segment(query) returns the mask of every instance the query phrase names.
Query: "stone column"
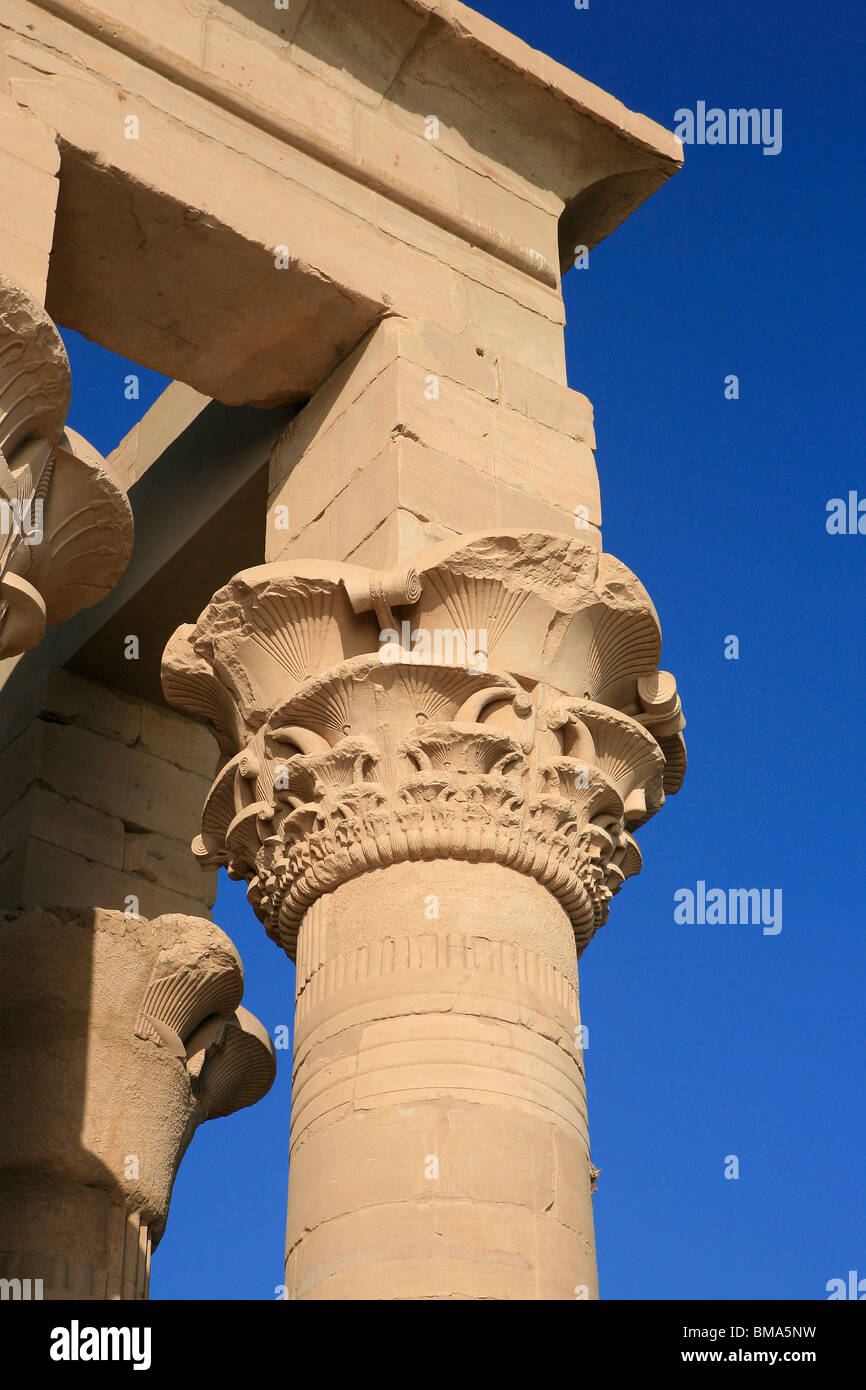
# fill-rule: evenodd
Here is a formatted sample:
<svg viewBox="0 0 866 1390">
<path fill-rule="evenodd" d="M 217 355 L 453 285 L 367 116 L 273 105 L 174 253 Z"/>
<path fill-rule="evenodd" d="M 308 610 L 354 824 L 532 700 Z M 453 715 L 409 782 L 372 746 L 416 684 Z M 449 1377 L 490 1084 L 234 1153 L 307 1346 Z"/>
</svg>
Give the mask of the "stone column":
<svg viewBox="0 0 866 1390">
<path fill-rule="evenodd" d="M 590 1162 L 578 1009 L 577 958 L 606 918 L 610 899 L 642 863 L 633 833 L 679 786 L 686 766 L 674 677 L 658 670 L 660 634 L 653 606 L 636 577 L 593 544 L 556 533 L 500 531 L 442 540 L 389 573 L 314 560 L 269 564 L 234 577 L 193 627 L 178 629 L 163 659 L 166 698 L 212 727 L 224 755 L 193 849 L 204 865 L 222 864 L 249 884 L 248 897 L 270 935 L 297 961 L 297 1000 L 286 1283 L 293 1298 L 447 1298 L 558 1299 L 596 1296 Z"/>
<path fill-rule="evenodd" d="M 268 1089 L 276 1072 L 273 1047 L 263 1026 L 241 1006 L 244 970 L 231 940 L 209 922 L 180 915 L 130 919 L 117 911 L 31 908 L 0 921 L 0 1114 L 0 1278 L 10 1281 L 5 1296 L 56 1299 L 146 1299 L 151 1255 L 164 1232 L 175 1173 L 198 1124 L 256 1102 Z"/>
</svg>

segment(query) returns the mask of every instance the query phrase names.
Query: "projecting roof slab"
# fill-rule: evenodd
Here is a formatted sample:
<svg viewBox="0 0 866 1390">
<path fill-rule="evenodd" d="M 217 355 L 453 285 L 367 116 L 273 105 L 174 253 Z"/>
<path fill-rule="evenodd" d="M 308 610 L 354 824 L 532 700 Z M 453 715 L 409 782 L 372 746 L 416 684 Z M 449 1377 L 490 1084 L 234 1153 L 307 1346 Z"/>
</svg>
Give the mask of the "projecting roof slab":
<svg viewBox="0 0 866 1390">
<path fill-rule="evenodd" d="M 495 342 L 495 308 L 501 299 L 515 305 L 519 338 L 561 334 L 560 266 L 569 265 L 575 243 L 595 245 L 680 166 L 682 149 L 671 134 L 460 4 L 410 0 L 293 0 L 288 11 L 257 3 L 159 0 L 6 0 L 0 28 L 8 91 L 57 133 L 61 153 L 60 192 L 46 304 L 54 320 L 227 404 L 270 405 L 307 398 L 378 319 L 394 313 Z M 561 371 L 556 353 L 535 352 L 533 366 L 554 376 Z"/>
</svg>

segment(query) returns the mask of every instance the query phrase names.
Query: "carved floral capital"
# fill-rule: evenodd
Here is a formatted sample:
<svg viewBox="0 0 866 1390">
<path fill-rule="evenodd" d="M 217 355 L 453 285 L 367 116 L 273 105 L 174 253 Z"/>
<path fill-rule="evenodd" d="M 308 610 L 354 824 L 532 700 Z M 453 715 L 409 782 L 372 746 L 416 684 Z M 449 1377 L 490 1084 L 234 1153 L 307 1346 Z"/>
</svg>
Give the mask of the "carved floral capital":
<svg viewBox="0 0 866 1390">
<path fill-rule="evenodd" d="M 673 676 L 658 670 L 661 641 L 656 613 L 640 582 L 614 558 L 565 535 L 500 531 L 444 541 L 419 554 L 403 575 L 374 576 L 359 567 L 322 562 L 269 565 L 243 572 L 216 595 L 195 626 L 178 629 L 166 650 L 162 676 L 167 699 L 211 727 L 223 752 L 222 766 L 209 794 L 193 851 L 204 865 L 225 865 L 231 876 L 247 880 L 249 899 L 271 935 L 293 954 L 301 918 L 315 899 L 360 874 L 399 862 L 450 858 L 502 864 L 538 879 L 570 915 L 579 951 L 606 919 L 610 899 L 642 864 L 634 833 L 680 785 L 685 769 L 682 714 Z"/>
<path fill-rule="evenodd" d="M 70 368 L 62 342 L 51 319 L 24 291 L 0 275 L 0 658 L 17 655 L 39 644 L 47 625 L 62 621 L 103 598 L 121 577 L 131 554 L 134 529 L 128 499 L 109 477 L 104 458 L 73 430 L 63 430 L 70 399 Z"/>
</svg>

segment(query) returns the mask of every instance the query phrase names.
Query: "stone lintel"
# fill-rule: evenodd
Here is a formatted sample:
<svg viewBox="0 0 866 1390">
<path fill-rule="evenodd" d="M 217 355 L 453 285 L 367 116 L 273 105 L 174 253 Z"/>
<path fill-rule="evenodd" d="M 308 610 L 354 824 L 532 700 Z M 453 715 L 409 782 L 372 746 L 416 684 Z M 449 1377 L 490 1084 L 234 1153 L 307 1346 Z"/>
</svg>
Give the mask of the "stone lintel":
<svg viewBox="0 0 866 1390">
<path fill-rule="evenodd" d="M 48 285 L 48 308 L 57 321 L 226 403 L 268 405 L 307 397 L 384 314 L 424 317 L 453 332 L 480 331 L 488 348 L 506 347 L 550 378 L 564 380 L 560 264 L 568 266 L 575 242 L 593 246 L 678 168 L 682 153 L 673 136 L 459 4 L 437 5 L 420 0 L 373 0 L 364 6 L 318 0 L 283 11 L 260 5 L 195 0 L 181 9 L 165 0 L 147 6 L 147 33 L 124 0 L 7 1 L 2 30 L 12 97 L 57 132 L 62 157 L 57 227 Z"/>
</svg>

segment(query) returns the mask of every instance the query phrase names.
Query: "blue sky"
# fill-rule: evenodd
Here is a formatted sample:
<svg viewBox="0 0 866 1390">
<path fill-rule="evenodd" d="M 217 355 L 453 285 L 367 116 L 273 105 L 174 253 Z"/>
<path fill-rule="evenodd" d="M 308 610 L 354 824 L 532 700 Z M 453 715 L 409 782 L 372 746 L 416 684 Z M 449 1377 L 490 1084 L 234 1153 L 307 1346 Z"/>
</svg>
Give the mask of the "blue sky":
<svg viewBox="0 0 866 1390">
<path fill-rule="evenodd" d="M 828 535 L 827 502 L 855 490 L 864 498 L 863 150 L 855 106 L 861 100 L 866 27 L 853 0 L 827 6 L 754 0 L 690 7 L 593 0 L 586 11 L 560 0 L 534 6 L 489 0 L 479 10 L 671 129 L 679 107 L 753 107 L 783 110 L 783 150 L 769 157 L 757 146 L 688 146 L 684 170 L 565 280 L 569 381 L 595 403 L 606 547 L 639 575 L 657 604 L 664 635 L 663 665 L 676 673 L 687 716 L 690 765 L 683 791 L 640 834 L 645 870 L 627 884 L 580 964 L 593 1160 L 602 1170 L 595 1206 L 601 1296 L 631 1299 L 823 1299 L 828 1279 L 866 1272 L 863 1117 L 864 871 L 861 824 L 866 768 L 863 715 L 865 535 Z M 291 1056 L 283 1050 L 275 1088 L 259 1106 L 199 1130 L 180 1170 L 166 1236 L 153 1261 L 152 1297 L 272 1298 L 282 1274 Z M 75 387 L 70 423 L 107 452 L 162 389 L 160 379 L 142 371 L 142 400 L 123 401 L 121 362 L 68 334 Z M 291 1019 L 294 970 L 263 935 L 238 884 L 222 881 L 214 918 L 236 940 L 248 971 L 246 1003 L 272 1030 Z M 782 931 L 764 936 L 760 926 L 681 925 L 674 921 L 674 893 L 702 881 L 709 887 L 782 890 Z M 739 377 L 739 400 L 724 398 L 729 374 Z M 723 1177 L 728 1155 L 739 1159 L 739 1179 Z M 740 640 L 737 661 L 723 655 L 732 634 Z"/>
</svg>

